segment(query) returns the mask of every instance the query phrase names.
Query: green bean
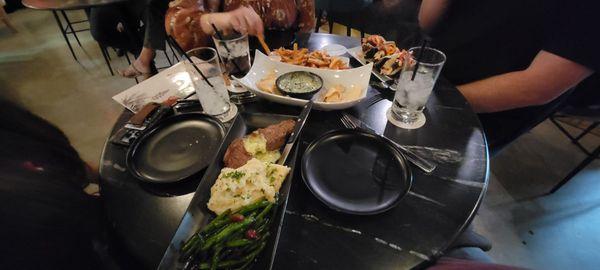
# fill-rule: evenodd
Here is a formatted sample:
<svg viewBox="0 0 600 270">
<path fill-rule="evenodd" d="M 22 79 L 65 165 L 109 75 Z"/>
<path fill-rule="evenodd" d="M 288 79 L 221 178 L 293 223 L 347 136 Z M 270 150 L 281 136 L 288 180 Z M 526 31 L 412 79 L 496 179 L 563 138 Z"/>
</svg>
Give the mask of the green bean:
<svg viewBox="0 0 600 270">
<path fill-rule="evenodd" d="M 270 224 L 270 219 L 265 219 L 265 221 L 264 222 L 260 224 L 256 224 L 256 229 L 257 233 L 262 234 L 265 230 L 269 228 L 271 223 Z"/>
<path fill-rule="evenodd" d="M 197 236 L 194 240 L 187 248 L 186 250 L 182 249 L 182 253 L 181 258 L 186 259 L 193 255 L 197 254 L 199 248 L 205 240 L 203 236 L 199 235 L 197 235 Z"/>
<path fill-rule="evenodd" d="M 270 202 L 266 200 L 263 200 L 259 201 L 249 205 L 243 207 L 238 210 L 237 213 L 244 215 L 245 214 L 253 211 L 257 209 L 265 207 L 270 204 Z"/>
<path fill-rule="evenodd" d="M 265 233 L 264 235 L 260 236 L 260 240 L 265 241 L 266 241 L 266 239 L 270 236 L 270 232 Z"/>
<path fill-rule="evenodd" d="M 239 247 L 248 245 L 252 243 L 253 241 L 247 239 L 241 238 L 243 239 L 237 239 L 229 241 L 224 245 L 227 247 Z"/>
<path fill-rule="evenodd" d="M 262 250 L 266 245 L 267 244 L 263 241 L 260 245 L 247 255 L 242 258 L 241 261 L 244 262 L 252 261 Z"/>
<path fill-rule="evenodd" d="M 213 256 L 212 255 L 210 270 L 215 270 L 217 269 L 217 265 L 219 260 L 219 255 L 221 252 L 222 248 L 223 248 L 221 244 L 220 244 L 216 246 L 215 249 Z"/>
<path fill-rule="evenodd" d="M 214 219 L 206 226 L 201 230 L 195 234 L 186 241 L 181 249 L 182 253 L 183 253 L 182 258 L 186 258 L 195 253 L 196 248 L 199 243 L 202 244 L 202 233 L 209 231 L 224 225 L 223 221 L 227 221 L 227 218 L 231 212 L 229 209 L 219 215 Z"/>
<path fill-rule="evenodd" d="M 251 216 L 238 223 L 233 223 L 228 225 L 222 230 L 218 233 L 214 235 L 209 238 L 202 244 L 201 251 L 206 251 L 217 243 L 223 241 L 227 237 L 236 232 L 244 229 L 256 220 L 255 219 L 252 214 Z"/>
<path fill-rule="evenodd" d="M 262 200 L 243 207 L 235 213 L 231 213 L 230 209 L 220 215 L 207 226 L 202 230 L 202 233 L 208 234 L 212 231 L 227 224 L 231 223 L 231 221 L 228 217 L 232 214 L 238 214 L 245 215 L 254 211 L 262 208 L 270 204 L 267 200 Z M 227 213 L 227 216 L 222 214 Z"/>
<path fill-rule="evenodd" d="M 216 264 L 217 268 L 226 268 L 242 264 L 246 265 L 245 264 L 252 261 L 262 250 L 266 245 L 263 241 L 263 243 L 253 250 L 252 252 L 238 260 L 235 260 L 223 261 Z M 199 269 L 203 270 L 210 269 L 211 265 L 207 263 L 202 263 L 200 264 L 199 265 Z"/>
<path fill-rule="evenodd" d="M 269 213 L 272 208 L 273 208 L 274 204 L 270 203 L 262 210 L 262 211 L 257 217 L 257 222 L 258 222 L 262 221 L 265 216 Z"/>
<path fill-rule="evenodd" d="M 200 235 L 196 234 L 194 234 L 191 238 L 187 240 L 181 249 L 181 251 L 185 252 L 187 251 L 195 245 L 195 243 L 197 243 L 200 238 Z"/>
<path fill-rule="evenodd" d="M 231 212 L 230 208 L 219 215 L 208 224 L 202 229 L 201 229 L 200 233 L 203 233 L 208 232 L 216 228 L 220 227 L 229 222 L 228 218 L 231 213 Z"/>
</svg>

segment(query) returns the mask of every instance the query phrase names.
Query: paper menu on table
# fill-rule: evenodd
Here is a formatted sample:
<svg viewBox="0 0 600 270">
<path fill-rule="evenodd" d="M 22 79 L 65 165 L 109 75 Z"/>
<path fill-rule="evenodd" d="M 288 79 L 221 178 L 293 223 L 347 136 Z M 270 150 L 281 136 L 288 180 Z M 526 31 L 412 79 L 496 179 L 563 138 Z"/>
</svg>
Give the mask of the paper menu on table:
<svg viewBox="0 0 600 270">
<path fill-rule="evenodd" d="M 159 103 L 166 100 L 171 97 L 177 97 L 182 98 L 195 91 L 193 84 L 183 62 L 181 62 L 171 67 L 132 87 L 112 97 L 117 102 L 133 112 L 136 112 L 146 104 L 151 102 L 155 102 Z"/>
</svg>

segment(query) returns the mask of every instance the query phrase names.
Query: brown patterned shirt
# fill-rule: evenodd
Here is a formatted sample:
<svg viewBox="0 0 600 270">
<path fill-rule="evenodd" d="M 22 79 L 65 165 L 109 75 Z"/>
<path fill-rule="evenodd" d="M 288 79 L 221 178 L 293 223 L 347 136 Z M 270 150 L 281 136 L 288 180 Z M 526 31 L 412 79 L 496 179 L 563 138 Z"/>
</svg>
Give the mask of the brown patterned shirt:
<svg viewBox="0 0 600 270">
<path fill-rule="evenodd" d="M 206 46 L 209 42 L 209 37 L 201 31 L 199 26 L 200 16 L 207 13 L 214 12 L 225 12 L 233 10 L 241 6 L 249 6 L 253 8 L 263 21 L 264 25 L 267 30 L 292 30 L 302 32 L 311 32 L 314 28 L 316 23 L 315 12 L 315 5 L 314 0 L 175 0 L 170 2 L 165 21 L 165 26 L 168 33 L 173 36 L 184 49 L 188 49 L 197 46 Z"/>
</svg>

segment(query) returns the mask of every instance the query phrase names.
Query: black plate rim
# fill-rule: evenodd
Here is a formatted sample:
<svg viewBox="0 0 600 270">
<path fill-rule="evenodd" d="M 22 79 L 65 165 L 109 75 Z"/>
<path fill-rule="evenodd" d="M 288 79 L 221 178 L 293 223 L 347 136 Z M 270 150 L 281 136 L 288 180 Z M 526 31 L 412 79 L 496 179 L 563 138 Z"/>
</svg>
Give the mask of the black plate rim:
<svg viewBox="0 0 600 270">
<path fill-rule="evenodd" d="M 412 171 L 405 157 L 395 146 L 389 139 L 379 135 L 356 129 L 337 129 L 326 133 L 311 142 L 304 152 L 301 163 L 301 174 L 303 181 L 312 194 L 320 201 L 333 210 L 344 213 L 355 215 L 363 215 L 363 216 L 380 214 L 389 210 L 397 206 L 410 190 L 412 186 L 413 178 Z M 313 188 L 311 184 L 312 181 L 308 180 L 306 174 L 308 158 L 311 151 L 312 151 L 324 140 L 332 136 L 343 134 L 352 134 L 370 137 L 381 141 L 394 152 L 396 157 L 400 161 L 406 183 L 406 187 L 400 191 L 400 196 L 392 203 L 386 207 L 370 211 L 356 211 L 350 210 L 340 207 L 319 195 Z"/>
<path fill-rule="evenodd" d="M 199 118 L 203 118 L 209 122 L 211 122 L 220 128 L 222 135 L 222 140 L 226 134 L 226 129 L 220 120 L 210 115 L 198 112 L 189 112 L 187 113 L 183 113 L 170 116 L 161 120 L 150 128 L 150 129 L 143 132 L 142 136 L 136 139 L 132 145 L 128 149 L 126 157 L 126 166 L 129 172 L 137 179 L 146 183 L 163 184 L 168 184 L 183 181 L 197 174 L 205 168 L 186 176 L 181 176 L 176 178 L 157 181 L 147 178 L 140 174 L 133 163 L 134 155 L 137 153 L 142 142 L 146 140 L 161 129 L 168 123 L 173 123 L 181 121 L 187 121 L 191 119 L 196 120 Z"/>
</svg>

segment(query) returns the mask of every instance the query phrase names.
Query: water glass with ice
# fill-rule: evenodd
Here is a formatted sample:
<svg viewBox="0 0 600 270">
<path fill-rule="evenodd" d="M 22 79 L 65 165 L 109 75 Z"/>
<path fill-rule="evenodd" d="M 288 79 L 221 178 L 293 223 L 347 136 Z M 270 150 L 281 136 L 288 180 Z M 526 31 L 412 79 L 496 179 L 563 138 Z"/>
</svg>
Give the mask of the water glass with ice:
<svg viewBox="0 0 600 270">
<path fill-rule="evenodd" d="M 428 47 L 416 47 L 409 49 L 410 55 L 404 60 L 403 69 L 397 81 L 395 97 L 391 108 L 388 114 L 388 118 L 392 124 L 403 128 L 412 129 L 418 128 L 424 125 L 426 120 L 423 111 L 446 59 L 445 54 L 436 49 Z M 420 56 L 420 62 L 416 61 Z"/>
<path fill-rule="evenodd" d="M 208 47 L 198 47 L 187 52 L 194 63 L 212 85 L 212 88 L 188 61 L 186 64 L 186 69 L 190 75 L 191 80 L 194 86 L 197 95 L 205 113 L 215 116 L 226 114 L 230 109 L 231 105 L 229 101 L 228 92 L 223 78 L 216 51 L 212 48 Z"/>
</svg>

